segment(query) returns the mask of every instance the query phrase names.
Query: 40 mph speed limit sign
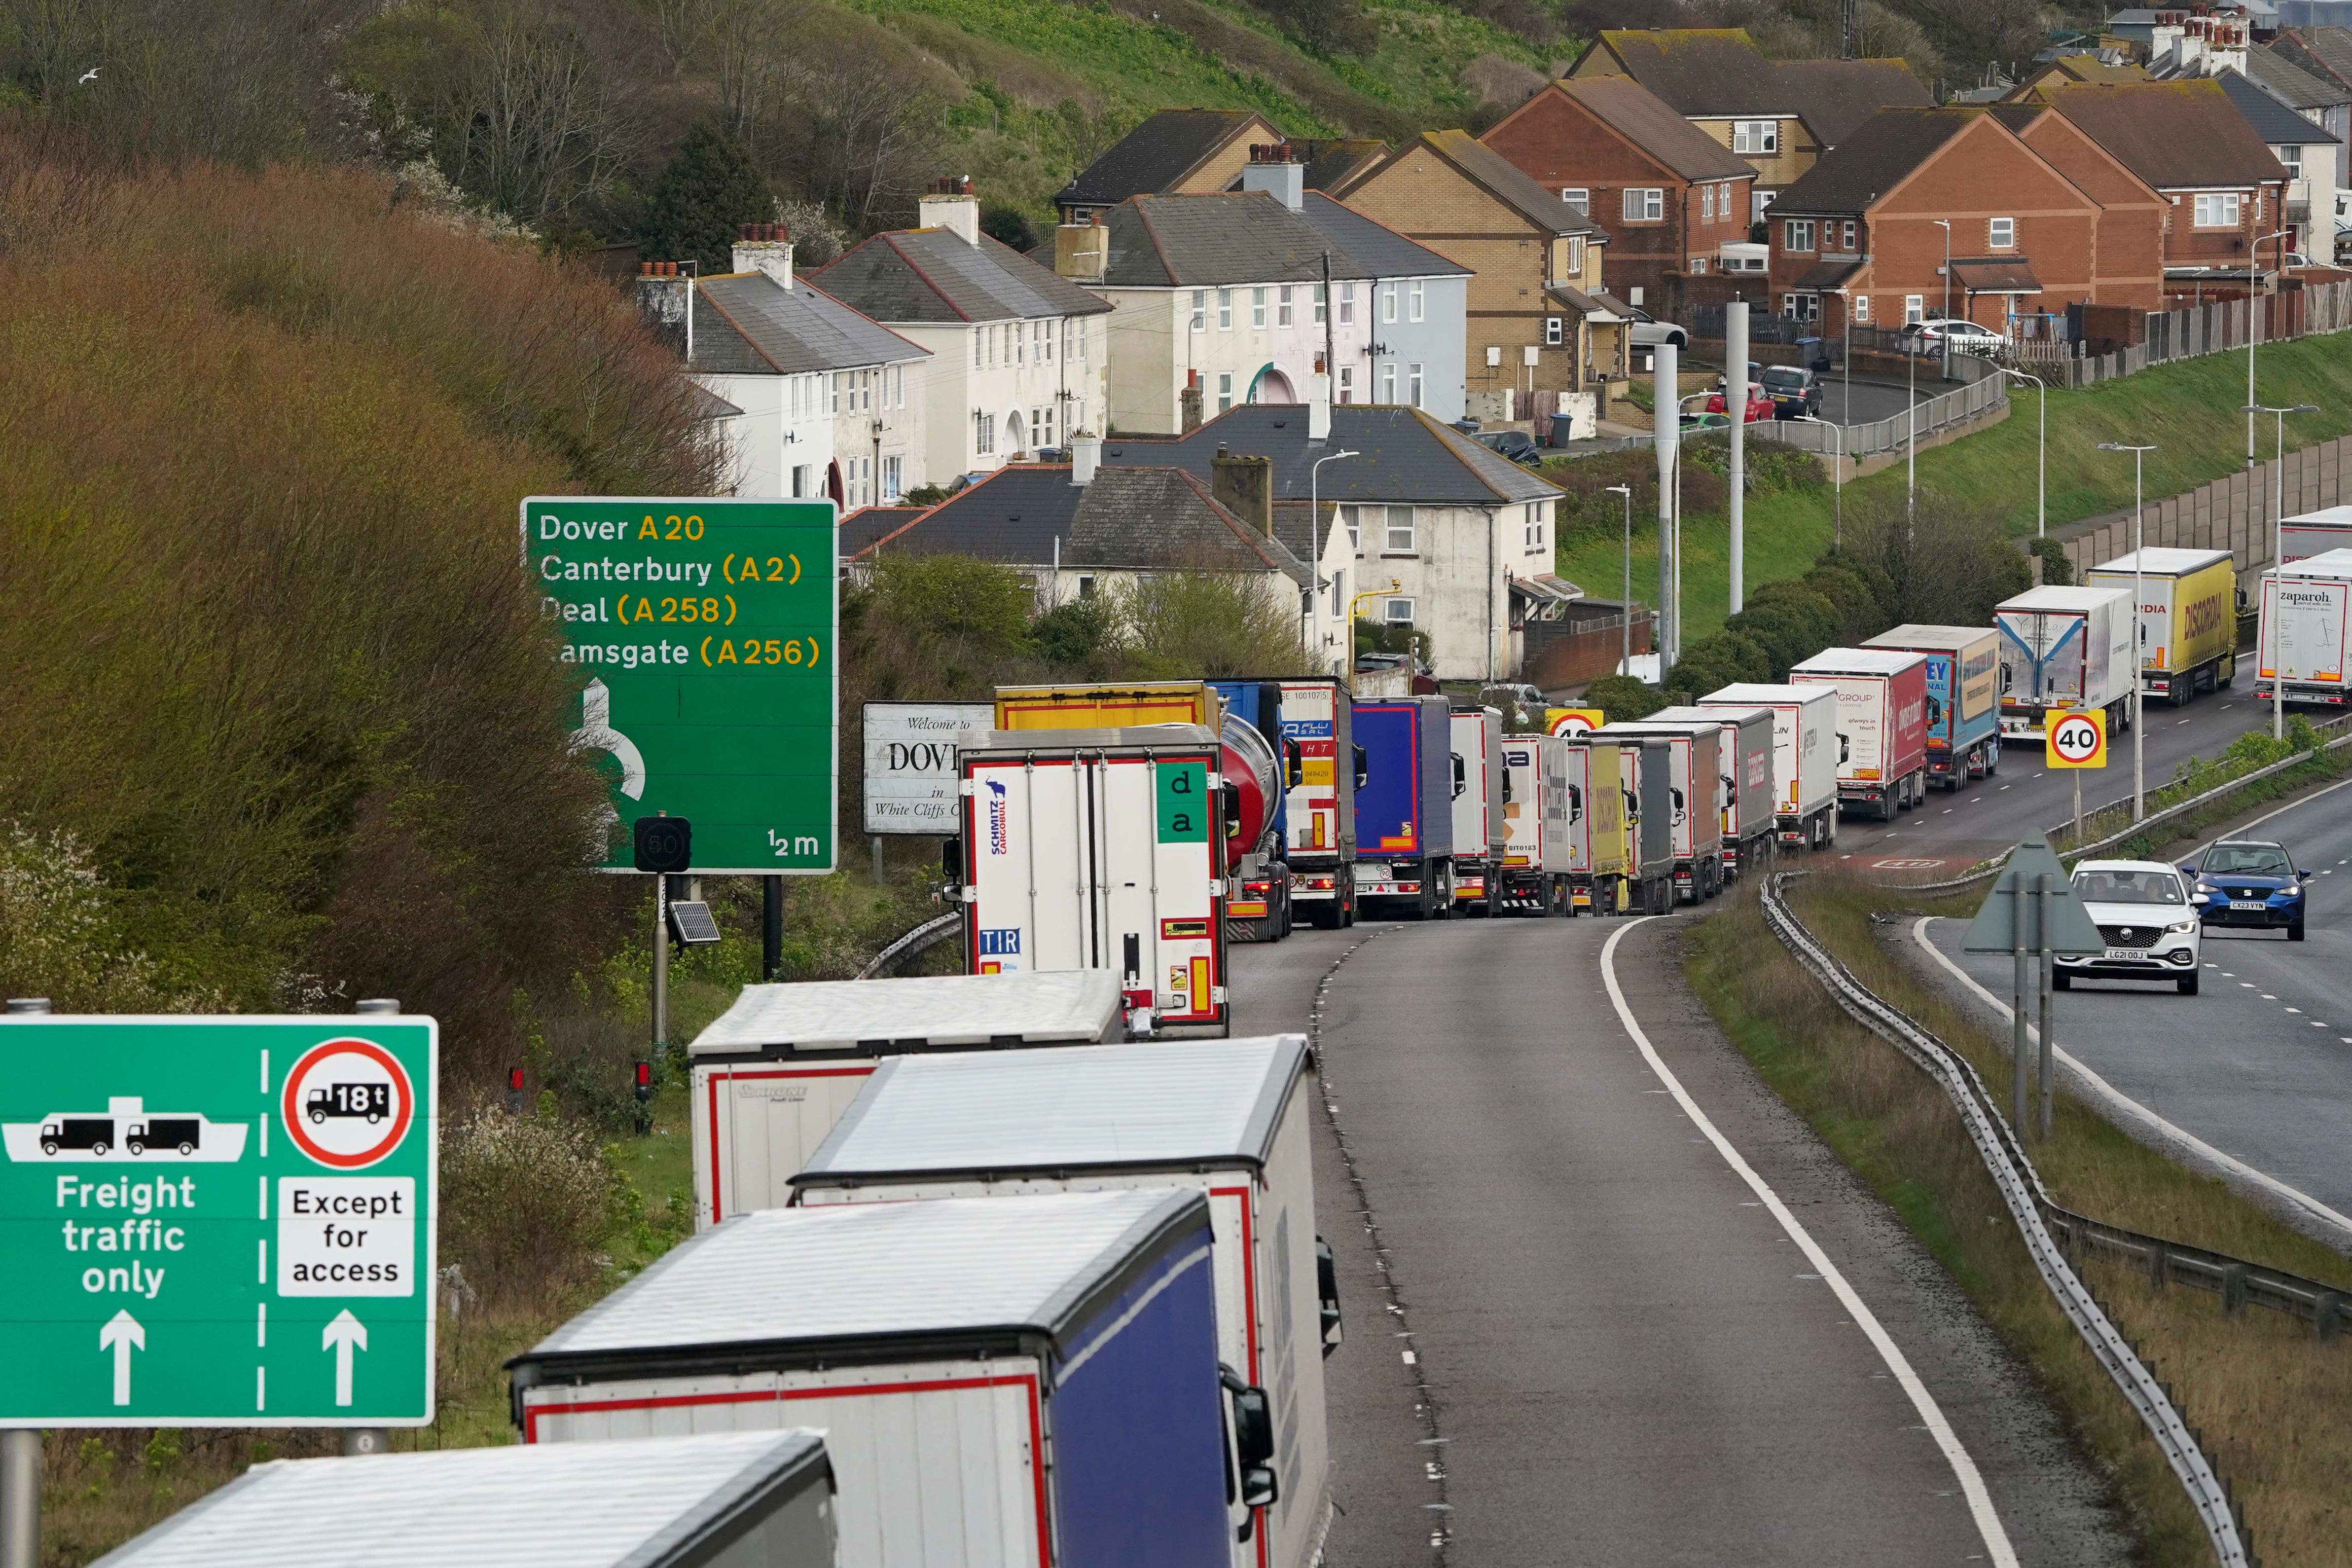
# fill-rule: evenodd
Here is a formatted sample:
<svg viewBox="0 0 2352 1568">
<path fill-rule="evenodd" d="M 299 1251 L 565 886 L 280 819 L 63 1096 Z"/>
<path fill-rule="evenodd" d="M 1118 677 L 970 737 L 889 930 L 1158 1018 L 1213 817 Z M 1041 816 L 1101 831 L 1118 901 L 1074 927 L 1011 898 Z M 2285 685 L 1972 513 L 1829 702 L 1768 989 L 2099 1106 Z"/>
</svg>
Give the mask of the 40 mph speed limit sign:
<svg viewBox="0 0 2352 1568">
<path fill-rule="evenodd" d="M 2104 711 L 2069 713 L 2050 722 L 2047 731 L 2047 765 L 2056 768 L 2105 768 L 2108 760 Z"/>
</svg>

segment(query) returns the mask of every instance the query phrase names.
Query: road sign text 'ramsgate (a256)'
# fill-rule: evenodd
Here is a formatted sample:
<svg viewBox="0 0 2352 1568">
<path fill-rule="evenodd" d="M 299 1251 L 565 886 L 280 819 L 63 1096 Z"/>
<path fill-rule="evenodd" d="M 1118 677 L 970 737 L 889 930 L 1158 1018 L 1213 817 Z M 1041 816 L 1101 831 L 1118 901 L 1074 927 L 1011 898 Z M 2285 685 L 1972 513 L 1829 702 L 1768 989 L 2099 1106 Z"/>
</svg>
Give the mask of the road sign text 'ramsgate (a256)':
<svg viewBox="0 0 2352 1568">
<path fill-rule="evenodd" d="M 826 873 L 836 862 L 838 633 L 835 507 L 827 500 L 534 497 L 522 503 L 524 569 L 563 639 L 560 656 L 580 679 L 575 748 L 599 754 L 618 821 L 666 813 L 693 821 L 695 871 L 712 874 Z M 604 870 L 632 871 L 630 846 L 616 833 L 609 843 Z"/>
</svg>

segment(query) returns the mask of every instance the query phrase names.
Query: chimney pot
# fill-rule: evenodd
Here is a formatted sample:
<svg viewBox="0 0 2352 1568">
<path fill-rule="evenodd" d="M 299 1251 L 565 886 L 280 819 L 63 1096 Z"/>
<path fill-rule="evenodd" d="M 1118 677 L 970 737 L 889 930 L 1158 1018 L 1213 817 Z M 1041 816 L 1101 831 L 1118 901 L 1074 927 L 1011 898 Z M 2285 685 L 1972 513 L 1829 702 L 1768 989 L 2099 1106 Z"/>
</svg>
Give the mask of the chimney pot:
<svg viewBox="0 0 2352 1568">
<path fill-rule="evenodd" d="M 653 270 L 653 262 L 640 260 L 640 277 L 651 277 Z"/>
</svg>

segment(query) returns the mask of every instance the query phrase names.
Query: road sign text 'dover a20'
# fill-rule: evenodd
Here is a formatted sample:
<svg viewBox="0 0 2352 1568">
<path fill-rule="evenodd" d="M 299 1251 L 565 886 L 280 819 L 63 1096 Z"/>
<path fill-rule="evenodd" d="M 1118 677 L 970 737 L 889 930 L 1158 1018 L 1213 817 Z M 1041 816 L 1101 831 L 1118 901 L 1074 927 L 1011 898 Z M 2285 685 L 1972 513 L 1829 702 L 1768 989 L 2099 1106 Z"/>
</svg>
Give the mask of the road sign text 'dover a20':
<svg viewBox="0 0 2352 1568">
<path fill-rule="evenodd" d="M 2059 768 L 2103 768 L 2106 766 L 2107 749 L 2104 711 L 2069 713 L 2051 721 L 2046 731 L 2047 766 Z"/>
</svg>

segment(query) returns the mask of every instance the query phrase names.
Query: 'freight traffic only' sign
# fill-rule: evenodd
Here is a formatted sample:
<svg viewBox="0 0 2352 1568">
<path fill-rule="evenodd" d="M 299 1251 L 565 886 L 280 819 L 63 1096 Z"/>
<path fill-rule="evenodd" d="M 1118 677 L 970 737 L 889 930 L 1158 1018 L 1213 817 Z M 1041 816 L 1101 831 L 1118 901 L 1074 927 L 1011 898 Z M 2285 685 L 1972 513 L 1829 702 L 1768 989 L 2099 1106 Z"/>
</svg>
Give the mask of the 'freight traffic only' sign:
<svg viewBox="0 0 2352 1568">
<path fill-rule="evenodd" d="M 563 639 L 560 655 L 580 682 L 574 748 L 598 757 L 619 823 L 666 812 L 693 822 L 694 871 L 712 874 L 826 873 L 836 862 L 838 653 L 835 507 L 824 500 L 539 497 L 523 502 L 521 522 L 526 570 Z M 635 870 L 626 833 L 611 834 L 604 870 Z"/>
<path fill-rule="evenodd" d="M 0 1019 L 8 1068 L 0 1083 L 0 1427 L 421 1426 L 433 1419 L 438 1040 L 434 1020 L 416 1017 L 100 1017 L 21 1015 Z"/>
</svg>

